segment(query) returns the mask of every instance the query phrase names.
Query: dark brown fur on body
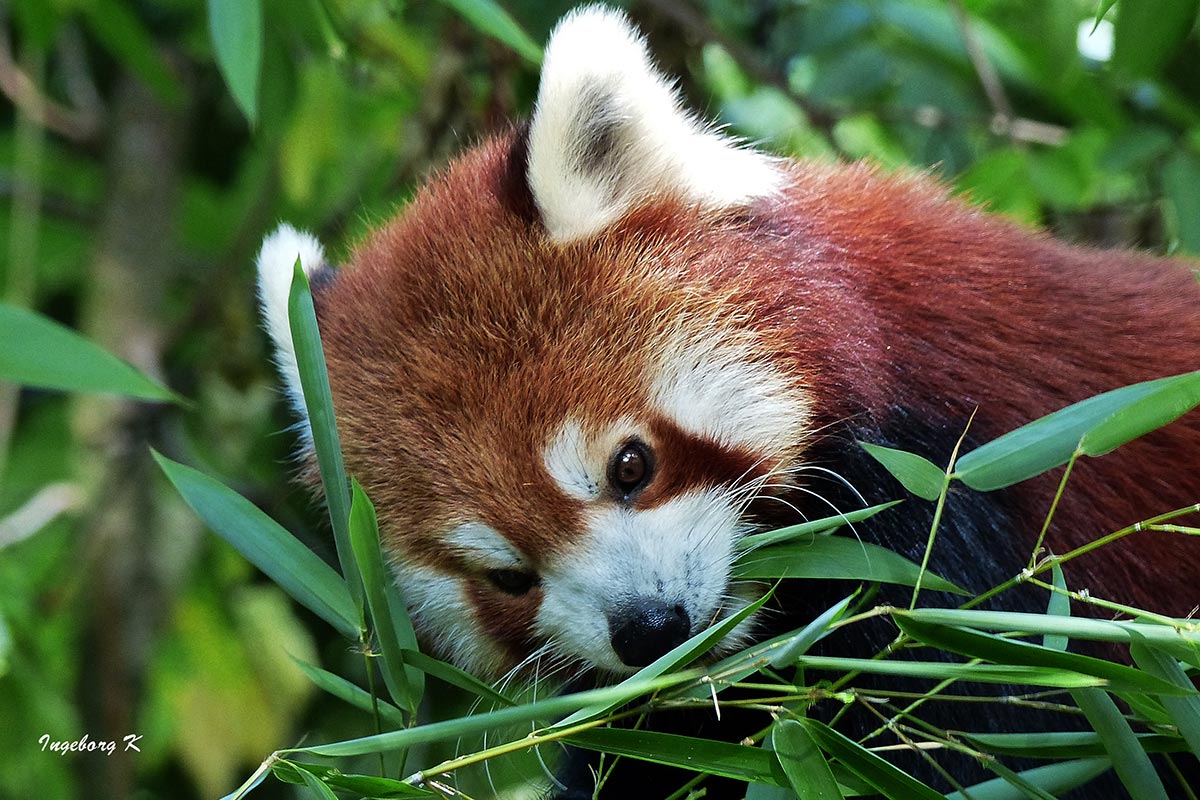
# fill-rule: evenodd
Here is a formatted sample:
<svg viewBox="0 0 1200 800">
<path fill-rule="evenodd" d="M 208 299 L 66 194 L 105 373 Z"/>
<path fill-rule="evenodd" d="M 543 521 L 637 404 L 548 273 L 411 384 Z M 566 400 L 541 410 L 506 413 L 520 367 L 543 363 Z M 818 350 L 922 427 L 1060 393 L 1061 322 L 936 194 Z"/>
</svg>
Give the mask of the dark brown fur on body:
<svg viewBox="0 0 1200 800">
<path fill-rule="evenodd" d="M 804 387 L 814 402 L 813 430 L 827 432 L 850 420 L 886 420 L 892 408 L 947 421 L 959 433 L 974 410 L 973 437 L 982 442 L 1093 393 L 1200 367 L 1200 290 L 1186 264 L 1132 253 L 1073 248 L 967 206 L 927 179 L 884 176 L 865 166 L 795 164 L 784 196 L 736 213 L 706 212 L 666 197 L 653 199 L 592 240 L 561 245 L 548 240 L 530 211 L 522 174 L 511 162 L 520 149 L 518 130 L 471 151 L 423 190 L 401 217 L 360 248 L 320 300 L 320 319 L 350 471 L 363 479 L 379 507 L 392 546 L 407 558 L 450 567 L 441 542 L 411 533 L 451 526 L 461 513 L 478 514 L 528 552 L 569 547 L 578 522 L 539 468 L 529 432 L 552 425 L 560 408 L 577 408 L 602 419 L 646 412 L 640 372 L 664 329 L 714 319 L 759 332 L 769 357 Z M 1200 500 L 1200 417 L 1193 414 L 1109 457 L 1078 463 L 1046 544 L 1060 553 L 1132 522 Z M 1098 595 L 1181 615 L 1200 600 L 1200 551 L 1183 537 L 1144 533 L 1080 560 L 1067 576 Z M 1019 486 L 1025 529 L 995 533 L 1033 541 L 1057 480 L 1045 477 Z M 700 457 L 676 481 L 691 484 L 720 479 Z M 804 462 L 801 449 L 779 456 Z"/>
</svg>

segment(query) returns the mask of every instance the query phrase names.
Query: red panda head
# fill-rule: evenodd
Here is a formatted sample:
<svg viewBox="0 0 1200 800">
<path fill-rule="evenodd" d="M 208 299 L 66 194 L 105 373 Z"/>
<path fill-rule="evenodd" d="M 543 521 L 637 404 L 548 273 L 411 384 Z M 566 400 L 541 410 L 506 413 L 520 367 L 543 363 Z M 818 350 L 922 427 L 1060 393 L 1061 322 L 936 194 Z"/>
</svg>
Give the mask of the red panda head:
<svg viewBox="0 0 1200 800">
<path fill-rule="evenodd" d="M 762 588 L 730 584 L 729 573 L 750 503 L 796 465 L 811 419 L 809 387 L 753 298 L 744 278 L 755 267 L 744 220 L 770 204 L 786 178 L 775 161 L 726 139 L 681 110 L 674 92 L 651 65 L 642 40 L 618 12 L 592 6 L 562 20 L 548 45 L 532 123 L 467 153 L 423 189 L 405 211 L 356 250 L 347 266 L 317 292 L 318 313 L 348 470 L 364 484 L 378 507 L 386 548 L 419 632 L 430 649 L 478 673 L 498 675 L 536 654 L 620 673 L 645 664 L 705 627 L 744 608 Z M 313 238 L 284 226 L 265 241 L 259 259 L 261 302 L 292 402 L 304 414 L 286 316 L 288 278 L 297 255 L 311 276 L 324 267 L 321 247 Z"/>
</svg>

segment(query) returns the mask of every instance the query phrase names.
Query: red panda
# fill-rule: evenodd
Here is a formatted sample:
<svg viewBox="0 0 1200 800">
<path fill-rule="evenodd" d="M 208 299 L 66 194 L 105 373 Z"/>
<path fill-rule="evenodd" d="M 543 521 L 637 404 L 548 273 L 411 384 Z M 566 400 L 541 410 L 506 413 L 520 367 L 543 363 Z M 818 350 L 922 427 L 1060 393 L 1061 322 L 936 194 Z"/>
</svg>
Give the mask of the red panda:
<svg viewBox="0 0 1200 800">
<path fill-rule="evenodd" d="M 402 213 L 363 242 L 340 271 L 328 270 L 318 241 L 285 225 L 266 239 L 258 259 L 261 305 L 292 403 L 304 415 L 286 313 L 287 290 L 297 254 L 312 280 L 347 468 L 362 482 L 378 508 L 386 548 L 425 647 L 471 671 L 495 677 L 540 658 L 626 674 L 758 598 L 763 587 L 729 581 L 739 538 L 792 515 L 826 516 L 858 494 L 886 500 L 902 492 L 861 454 L 858 439 L 902 447 L 944 463 L 972 414 L 967 441 L 981 443 L 1067 404 L 1124 385 L 1200 367 L 1200 286 L 1184 262 L 1070 246 L 970 206 L 928 177 L 883 174 L 871 166 L 788 161 L 742 146 L 687 112 L 623 14 L 593 6 L 566 16 L 549 39 L 533 119 L 470 149 L 429 181 Z M 1122 449 L 1123 457 L 1078 464 L 1047 542 L 1060 552 L 1147 516 L 1200 501 L 1200 416 L 1193 414 Z M 1023 567 L 1057 483 L 1048 477 L 988 495 L 955 490 L 933 561 L 944 576 L 982 590 Z M 1187 615 L 1200 600 L 1200 543 L 1147 534 L 1081 559 L 1067 571 L 1073 586 L 1170 614 Z M 864 525 L 862 533 L 910 555 L 923 550 L 929 518 Z M 741 624 L 725 648 L 754 635 L 754 619 Z"/>
</svg>

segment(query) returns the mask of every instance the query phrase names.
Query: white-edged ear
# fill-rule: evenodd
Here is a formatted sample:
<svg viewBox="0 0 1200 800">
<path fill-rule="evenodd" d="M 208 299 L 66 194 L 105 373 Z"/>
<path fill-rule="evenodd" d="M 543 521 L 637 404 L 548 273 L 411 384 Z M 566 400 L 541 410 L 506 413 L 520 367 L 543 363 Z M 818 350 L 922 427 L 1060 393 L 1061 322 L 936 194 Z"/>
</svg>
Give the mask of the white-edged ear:
<svg viewBox="0 0 1200 800">
<path fill-rule="evenodd" d="M 259 303 L 265 326 L 275 346 L 275 360 L 283 380 L 285 390 L 293 408 L 301 420 L 301 429 L 306 441 L 311 439 L 308 417 L 303 397 L 288 316 L 288 302 L 296 259 L 299 258 L 305 274 L 310 277 L 325 265 L 323 248 L 316 238 L 285 223 L 281 225 L 264 240 L 257 259 Z"/>
<path fill-rule="evenodd" d="M 681 108 L 676 92 L 652 64 L 643 39 L 623 13 L 597 4 L 571 12 L 555 27 L 545 51 L 540 87 L 530 129 L 527 178 L 543 221 L 552 238 L 564 242 L 594 234 L 655 193 L 671 194 L 710 208 L 734 207 L 777 192 L 784 179 L 773 158 L 740 146 Z"/>
</svg>

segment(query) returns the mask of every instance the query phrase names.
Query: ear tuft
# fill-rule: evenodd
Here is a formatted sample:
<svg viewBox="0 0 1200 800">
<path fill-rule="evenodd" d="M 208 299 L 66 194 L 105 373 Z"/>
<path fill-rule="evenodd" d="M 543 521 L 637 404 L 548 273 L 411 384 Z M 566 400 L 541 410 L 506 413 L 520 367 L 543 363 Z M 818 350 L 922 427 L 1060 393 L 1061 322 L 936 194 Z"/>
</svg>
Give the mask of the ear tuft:
<svg viewBox="0 0 1200 800">
<path fill-rule="evenodd" d="M 310 278 L 325 265 L 323 249 L 316 238 L 285 223 L 281 225 L 264 240 L 257 259 L 259 303 L 265 326 L 275 346 L 275 360 L 281 374 L 286 392 L 293 408 L 301 419 L 301 423 L 306 440 L 310 437 L 306 408 L 304 403 L 288 316 L 288 302 L 294 271 L 295 261 L 299 258 L 304 271 Z"/>
<path fill-rule="evenodd" d="M 710 208 L 735 207 L 777 192 L 784 179 L 773 158 L 739 146 L 681 108 L 675 90 L 653 66 L 644 41 L 623 13 L 597 4 L 571 12 L 555 28 L 546 49 L 536 107 L 530 129 L 528 181 L 545 226 L 554 240 L 569 241 L 596 233 L 640 203 L 657 194 L 674 195 Z"/>
</svg>

